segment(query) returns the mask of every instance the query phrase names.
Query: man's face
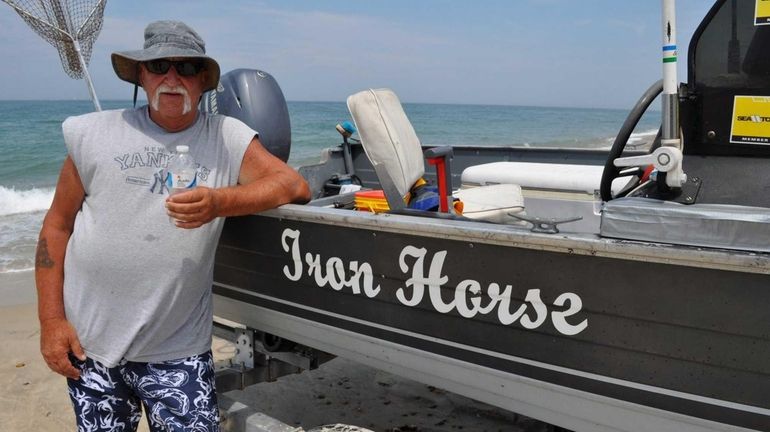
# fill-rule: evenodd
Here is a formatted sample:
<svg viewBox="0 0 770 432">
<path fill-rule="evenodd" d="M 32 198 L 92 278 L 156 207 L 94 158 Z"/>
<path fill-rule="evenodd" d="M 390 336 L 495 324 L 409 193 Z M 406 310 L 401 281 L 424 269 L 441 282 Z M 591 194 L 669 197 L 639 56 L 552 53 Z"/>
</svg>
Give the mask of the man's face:
<svg viewBox="0 0 770 432">
<path fill-rule="evenodd" d="M 193 112 L 200 98 L 205 80 L 206 71 L 200 68 L 194 59 L 183 59 L 169 58 L 152 62 L 142 63 L 140 67 L 140 82 L 145 91 L 152 110 L 166 118 L 181 117 Z"/>
</svg>

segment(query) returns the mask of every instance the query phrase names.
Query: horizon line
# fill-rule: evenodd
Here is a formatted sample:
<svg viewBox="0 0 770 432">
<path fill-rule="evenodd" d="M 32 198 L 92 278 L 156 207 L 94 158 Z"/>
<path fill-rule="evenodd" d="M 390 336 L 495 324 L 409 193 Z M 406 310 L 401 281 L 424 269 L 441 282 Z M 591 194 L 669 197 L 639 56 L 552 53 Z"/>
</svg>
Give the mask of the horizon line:
<svg viewBox="0 0 770 432">
<path fill-rule="evenodd" d="M 403 104 L 408 105 L 412 104 L 417 105 L 432 105 L 455 106 L 479 106 L 502 107 L 531 108 L 579 109 L 590 110 L 629 110 L 632 108 L 602 107 L 576 106 L 538 105 L 492 103 L 476 103 L 454 102 L 434 102 L 404 101 Z M 5 102 L 75 102 L 92 103 L 91 99 L 0 99 L 0 103 Z M 286 103 L 332 103 L 345 104 L 345 101 L 302 100 L 287 100 Z M 99 102 L 125 102 L 129 104 L 133 102 L 131 99 L 100 99 Z M 659 112 L 661 108 L 651 105 L 648 111 Z M 143 105 L 148 102 L 144 99 L 138 99 L 137 102 Z"/>
</svg>

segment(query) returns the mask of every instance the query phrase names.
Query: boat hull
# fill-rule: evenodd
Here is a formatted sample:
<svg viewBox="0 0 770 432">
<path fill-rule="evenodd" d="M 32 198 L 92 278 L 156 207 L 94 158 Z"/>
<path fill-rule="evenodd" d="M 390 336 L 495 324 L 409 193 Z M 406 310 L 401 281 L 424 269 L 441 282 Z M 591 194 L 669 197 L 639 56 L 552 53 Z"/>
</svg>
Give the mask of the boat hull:
<svg viewBox="0 0 770 432">
<path fill-rule="evenodd" d="M 603 239 L 589 235 L 535 234 L 517 227 L 394 215 L 379 215 L 307 206 L 288 206 L 262 214 L 228 220 L 218 249 L 214 288 L 216 313 L 254 328 L 574 430 L 770 430 L 770 376 L 768 335 L 770 316 L 762 305 L 770 304 L 770 264 L 765 256 Z"/>
</svg>

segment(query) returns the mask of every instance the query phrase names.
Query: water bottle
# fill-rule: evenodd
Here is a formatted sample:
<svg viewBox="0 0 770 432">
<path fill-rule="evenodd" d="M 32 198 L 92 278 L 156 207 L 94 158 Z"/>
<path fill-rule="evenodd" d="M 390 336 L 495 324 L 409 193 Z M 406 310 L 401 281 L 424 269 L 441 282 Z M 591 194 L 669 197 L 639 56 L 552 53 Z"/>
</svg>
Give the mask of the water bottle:
<svg viewBox="0 0 770 432">
<path fill-rule="evenodd" d="M 175 154 L 170 159 L 167 166 L 166 184 L 169 190 L 169 194 L 171 195 L 195 188 L 197 181 L 197 177 L 196 164 L 189 153 L 189 147 L 186 145 L 177 145 Z M 169 215 L 169 220 L 173 225 L 176 221 Z"/>
<path fill-rule="evenodd" d="M 190 189 L 195 188 L 197 181 L 196 164 L 189 153 L 189 147 L 186 145 L 176 145 L 176 152 L 169 161 L 167 168 L 167 185 L 171 195 Z"/>
</svg>

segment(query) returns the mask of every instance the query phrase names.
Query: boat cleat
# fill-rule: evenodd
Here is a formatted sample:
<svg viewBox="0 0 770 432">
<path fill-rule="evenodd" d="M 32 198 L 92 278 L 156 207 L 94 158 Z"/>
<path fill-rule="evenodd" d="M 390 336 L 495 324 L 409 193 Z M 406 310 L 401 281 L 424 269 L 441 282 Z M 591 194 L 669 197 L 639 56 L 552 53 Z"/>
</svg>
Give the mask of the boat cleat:
<svg viewBox="0 0 770 432">
<path fill-rule="evenodd" d="M 559 233 L 558 225 L 560 224 L 578 221 L 584 218 L 580 216 L 559 219 L 553 218 L 547 218 L 533 217 L 517 213 L 508 213 L 509 216 L 528 222 L 532 224 L 531 232 L 553 234 Z"/>
</svg>

